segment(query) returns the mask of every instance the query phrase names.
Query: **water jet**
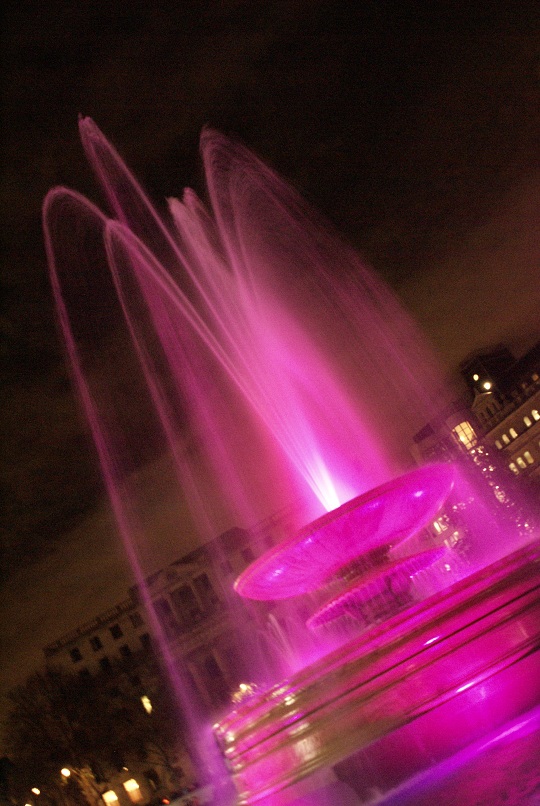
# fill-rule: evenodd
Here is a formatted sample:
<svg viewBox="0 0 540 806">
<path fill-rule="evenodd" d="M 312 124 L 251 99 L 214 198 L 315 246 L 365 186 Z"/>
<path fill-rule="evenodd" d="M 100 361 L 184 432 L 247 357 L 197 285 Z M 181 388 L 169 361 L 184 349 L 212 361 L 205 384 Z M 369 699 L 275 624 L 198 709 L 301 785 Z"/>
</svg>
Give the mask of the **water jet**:
<svg viewBox="0 0 540 806">
<path fill-rule="evenodd" d="M 224 757 L 238 795 L 222 792 L 222 803 L 324 803 L 334 784 L 326 778 L 330 769 L 359 799 L 387 789 L 447 757 L 538 703 L 540 696 L 540 619 L 538 531 L 510 511 L 503 473 L 497 499 L 485 488 L 483 456 L 461 451 L 470 471 L 466 483 L 458 463 L 431 465 L 406 472 L 411 427 L 428 422 L 441 401 L 441 375 L 423 339 L 392 293 L 283 181 L 241 145 L 207 130 L 201 142 L 209 202 L 207 208 L 191 190 L 169 204 L 169 219 L 159 215 L 115 150 L 89 118 L 79 123 L 84 148 L 112 211 L 107 215 L 76 192 L 57 187 L 48 194 L 44 207 L 45 238 L 54 294 L 73 377 L 89 423 L 120 532 L 181 705 L 190 721 L 202 777 L 209 769 L 219 782 Z M 253 665 L 253 681 L 215 722 L 214 739 L 207 740 L 208 715 L 201 711 L 146 591 L 137 544 L 145 536 L 129 475 L 152 455 L 167 452 L 172 457 L 179 493 L 188 499 L 202 538 L 207 541 L 239 520 L 251 525 L 267 512 L 291 505 L 297 522 L 283 542 L 254 561 L 225 595 L 245 640 L 249 641 L 250 599 L 267 602 L 276 625 L 282 608 L 314 605 L 305 626 L 318 647 L 310 655 L 291 647 L 291 669 L 280 679 L 269 679 L 264 662 Z M 453 540 L 419 539 L 443 507 L 463 525 L 478 551 L 469 564 L 458 558 L 462 527 L 453 527 Z M 435 576 L 428 595 L 420 594 L 416 579 L 442 565 L 449 571 Z"/>
</svg>

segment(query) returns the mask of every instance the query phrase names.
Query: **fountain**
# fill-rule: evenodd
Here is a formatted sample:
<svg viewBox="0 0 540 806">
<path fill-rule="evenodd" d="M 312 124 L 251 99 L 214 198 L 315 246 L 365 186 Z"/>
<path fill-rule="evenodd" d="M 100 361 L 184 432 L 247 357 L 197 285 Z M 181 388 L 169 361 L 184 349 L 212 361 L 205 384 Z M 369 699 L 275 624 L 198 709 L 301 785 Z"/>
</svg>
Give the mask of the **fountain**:
<svg viewBox="0 0 540 806">
<path fill-rule="evenodd" d="M 50 192 L 44 206 L 45 237 L 54 293 L 74 380 L 89 422 L 118 526 L 182 707 L 190 721 L 200 768 L 223 780 L 223 758 L 237 793 L 219 789 L 223 803 L 355 803 L 376 791 L 383 793 L 539 703 L 540 695 L 540 598 L 538 594 L 539 550 L 532 525 L 512 509 L 502 481 L 486 505 L 485 484 L 468 480 L 458 465 L 436 464 L 404 472 L 410 427 L 427 421 L 440 403 L 438 371 L 415 328 L 390 292 L 281 180 L 243 147 L 212 131 L 204 131 L 201 144 L 211 210 L 190 190 L 169 202 L 170 223 L 160 217 L 120 158 L 90 119 L 80 119 L 82 142 L 112 211 L 109 217 L 76 192 L 59 187 Z M 172 654 L 144 585 L 139 548 L 144 535 L 133 473 L 152 457 L 170 454 L 179 488 L 189 501 L 201 536 L 210 541 L 231 520 L 254 524 L 262 513 L 292 506 L 294 527 L 282 542 L 258 558 L 242 573 L 227 596 L 249 641 L 250 600 L 276 603 L 297 615 L 310 608 L 304 629 L 312 648 L 288 646 L 288 669 L 281 679 L 269 679 L 264 660 L 250 670 L 258 685 L 243 683 L 209 739 L 189 681 Z M 465 521 L 474 550 L 466 563 L 445 542 L 419 539 L 444 506 Z M 417 580 L 433 572 L 426 596 Z M 279 618 L 270 611 L 269 624 L 279 631 Z"/>
</svg>

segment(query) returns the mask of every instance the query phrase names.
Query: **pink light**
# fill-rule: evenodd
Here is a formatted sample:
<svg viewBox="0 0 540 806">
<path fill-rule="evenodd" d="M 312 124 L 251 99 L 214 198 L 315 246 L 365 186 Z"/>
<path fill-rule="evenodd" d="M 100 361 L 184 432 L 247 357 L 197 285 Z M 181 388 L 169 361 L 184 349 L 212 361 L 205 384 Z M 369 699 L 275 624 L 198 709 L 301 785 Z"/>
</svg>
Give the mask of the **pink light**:
<svg viewBox="0 0 540 806">
<path fill-rule="evenodd" d="M 411 536 L 436 515 L 451 490 L 454 479 L 454 470 L 449 464 L 439 464 L 414 470 L 348 502 L 337 509 L 318 519 L 256 560 L 235 581 L 235 590 L 243 597 L 262 600 L 286 598 L 315 590 L 320 587 L 340 568 L 360 555 L 385 545 L 395 546 Z"/>
</svg>

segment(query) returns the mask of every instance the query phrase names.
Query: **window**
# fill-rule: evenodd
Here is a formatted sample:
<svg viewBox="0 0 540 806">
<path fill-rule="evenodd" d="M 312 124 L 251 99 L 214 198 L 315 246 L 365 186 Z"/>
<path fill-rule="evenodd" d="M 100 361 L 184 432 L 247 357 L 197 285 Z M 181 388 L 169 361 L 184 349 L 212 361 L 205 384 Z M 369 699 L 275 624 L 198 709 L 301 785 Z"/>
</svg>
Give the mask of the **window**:
<svg viewBox="0 0 540 806">
<path fill-rule="evenodd" d="M 537 409 L 533 409 L 531 413 L 533 418 L 535 421 L 539 421 L 540 419 L 540 414 Z"/>
<path fill-rule="evenodd" d="M 73 663 L 76 663 L 82 660 L 82 655 L 78 647 L 76 647 L 70 650 L 70 656 Z"/>
<path fill-rule="evenodd" d="M 506 445 L 509 444 L 510 440 L 507 434 L 505 433 L 503 434 L 502 435 L 502 440 Z"/>
<path fill-rule="evenodd" d="M 119 650 L 120 654 L 123 658 L 128 658 L 132 655 L 129 645 L 126 644 L 121 646 Z"/>
<path fill-rule="evenodd" d="M 501 440 L 496 440 L 495 443 L 496 446 L 499 450 L 502 449 L 502 445 L 500 441 Z"/>
<path fill-rule="evenodd" d="M 107 672 L 111 671 L 112 667 L 112 665 L 110 660 L 106 655 L 99 660 L 99 665 L 102 671 Z"/>
<path fill-rule="evenodd" d="M 160 598 L 154 602 L 154 607 L 158 618 L 167 636 L 172 637 L 177 633 L 178 625 L 170 604 L 165 598 Z"/>
<path fill-rule="evenodd" d="M 193 585 L 198 596 L 205 610 L 206 609 L 211 609 L 213 605 L 219 601 L 218 597 L 207 574 L 203 573 L 193 579 Z"/>
<path fill-rule="evenodd" d="M 214 656 L 210 654 L 204 661 L 202 670 L 202 674 L 207 692 L 210 698 L 215 705 L 230 702 L 230 693 L 222 671 Z"/>
<path fill-rule="evenodd" d="M 130 779 L 122 783 L 130 799 L 134 804 L 142 800 L 143 798 L 139 785 L 135 779 Z"/>
<path fill-rule="evenodd" d="M 148 782 L 152 790 L 157 790 L 160 784 L 160 779 L 158 773 L 154 769 L 150 768 L 143 773 Z"/>
<path fill-rule="evenodd" d="M 112 790 L 108 790 L 102 794 L 102 798 L 107 806 L 115 806 L 119 803 L 116 793 Z"/>
<path fill-rule="evenodd" d="M 532 422 L 528 416 L 525 416 L 523 419 L 526 426 L 526 427 L 530 427 L 532 424 Z"/>
<path fill-rule="evenodd" d="M 509 465 L 509 469 L 510 469 L 512 473 L 517 474 L 515 475 L 519 474 L 519 471 L 515 463 L 513 462 L 512 461 Z"/>
<path fill-rule="evenodd" d="M 177 615 L 182 627 L 185 628 L 192 626 L 194 620 L 197 620 L 202 614 L 202 612 L 194 592 L 192 588 L 188 585 L 183 585 L 170 593 L 170 597 L 173 603 Z"/>
<path fill-rule="evenodd" d="M 112 636 L 116 641 L 122 637 L 123 637 L 123 632 L 119 624 L 115 624 L 110 628 L 110 632 Z"/>
<path fill-rule="evenodd" d="M 515 439 L 518 435 L 515 429 L 516 428 L 511 427 L 509 430 L 510 436 Z"/>
<path fill-rule="evenodd" d="M 443 515 L 435 521 L 433 521 L 433 527 L 439 536 L 443 532 L 445 532 L 448 528 L 448 519 L 446 515 Z"/>
<path fill-rule="evenodd" d="M 98 651 L 103 648 L 103 645 L 100 638 L 97 636 L 93 636 L 90 640 L 90 644 L 93 650 L 94 651 Z"/>
<path fill-rule="evenodd" d="M 528 450 L 524 452 L 524 457 L 526 461 L 528 464 L 532 464 L 534 463 L 534 459 L 530 452 Z"/>
<path fill-rule="evenodd" d="M 143 623 L 143 619 L 140 613 L 136 612 L 130 615 L 130 620 L 133 627 L 136 628 L 140 627 Z"/>
<path fill-rule="evenodd" d="M 458 441 L 463 444 L 466 449 L 468 450 L 475 446 L 477 441 L 476 435 L 471 425 L 468 421 L 464 421 L 452 429 L 453 432 Z"/>
<path fill-rule="evenodd" d="M 526 464 L 523 458 L 521 457 L 517 457 L 516 461 L 518 466 L 522 469 L 526 469 Z"/>
</svg>

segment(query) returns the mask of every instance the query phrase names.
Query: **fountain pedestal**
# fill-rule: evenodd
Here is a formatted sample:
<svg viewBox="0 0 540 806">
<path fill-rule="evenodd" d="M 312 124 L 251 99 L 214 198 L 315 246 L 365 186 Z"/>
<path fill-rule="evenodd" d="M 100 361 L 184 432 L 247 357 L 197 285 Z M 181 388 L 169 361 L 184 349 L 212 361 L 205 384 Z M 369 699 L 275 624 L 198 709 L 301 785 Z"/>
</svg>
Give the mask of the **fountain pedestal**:
<svg viewBox="0 0 540 806">
<path fill-rule="evenodd" d="M 361 793 L 374 788 L 383 790 L 455 752 L 475 739 L 540 702 L 540 545 L 532 544 L 402 612 L 238 708 L 220 723 L 216 733 L 238 790 L 241 803 L 262 803 L 281 792 L 286 803 L 287 789 L 322 768 L 333 767 Z"/>
</svg>

